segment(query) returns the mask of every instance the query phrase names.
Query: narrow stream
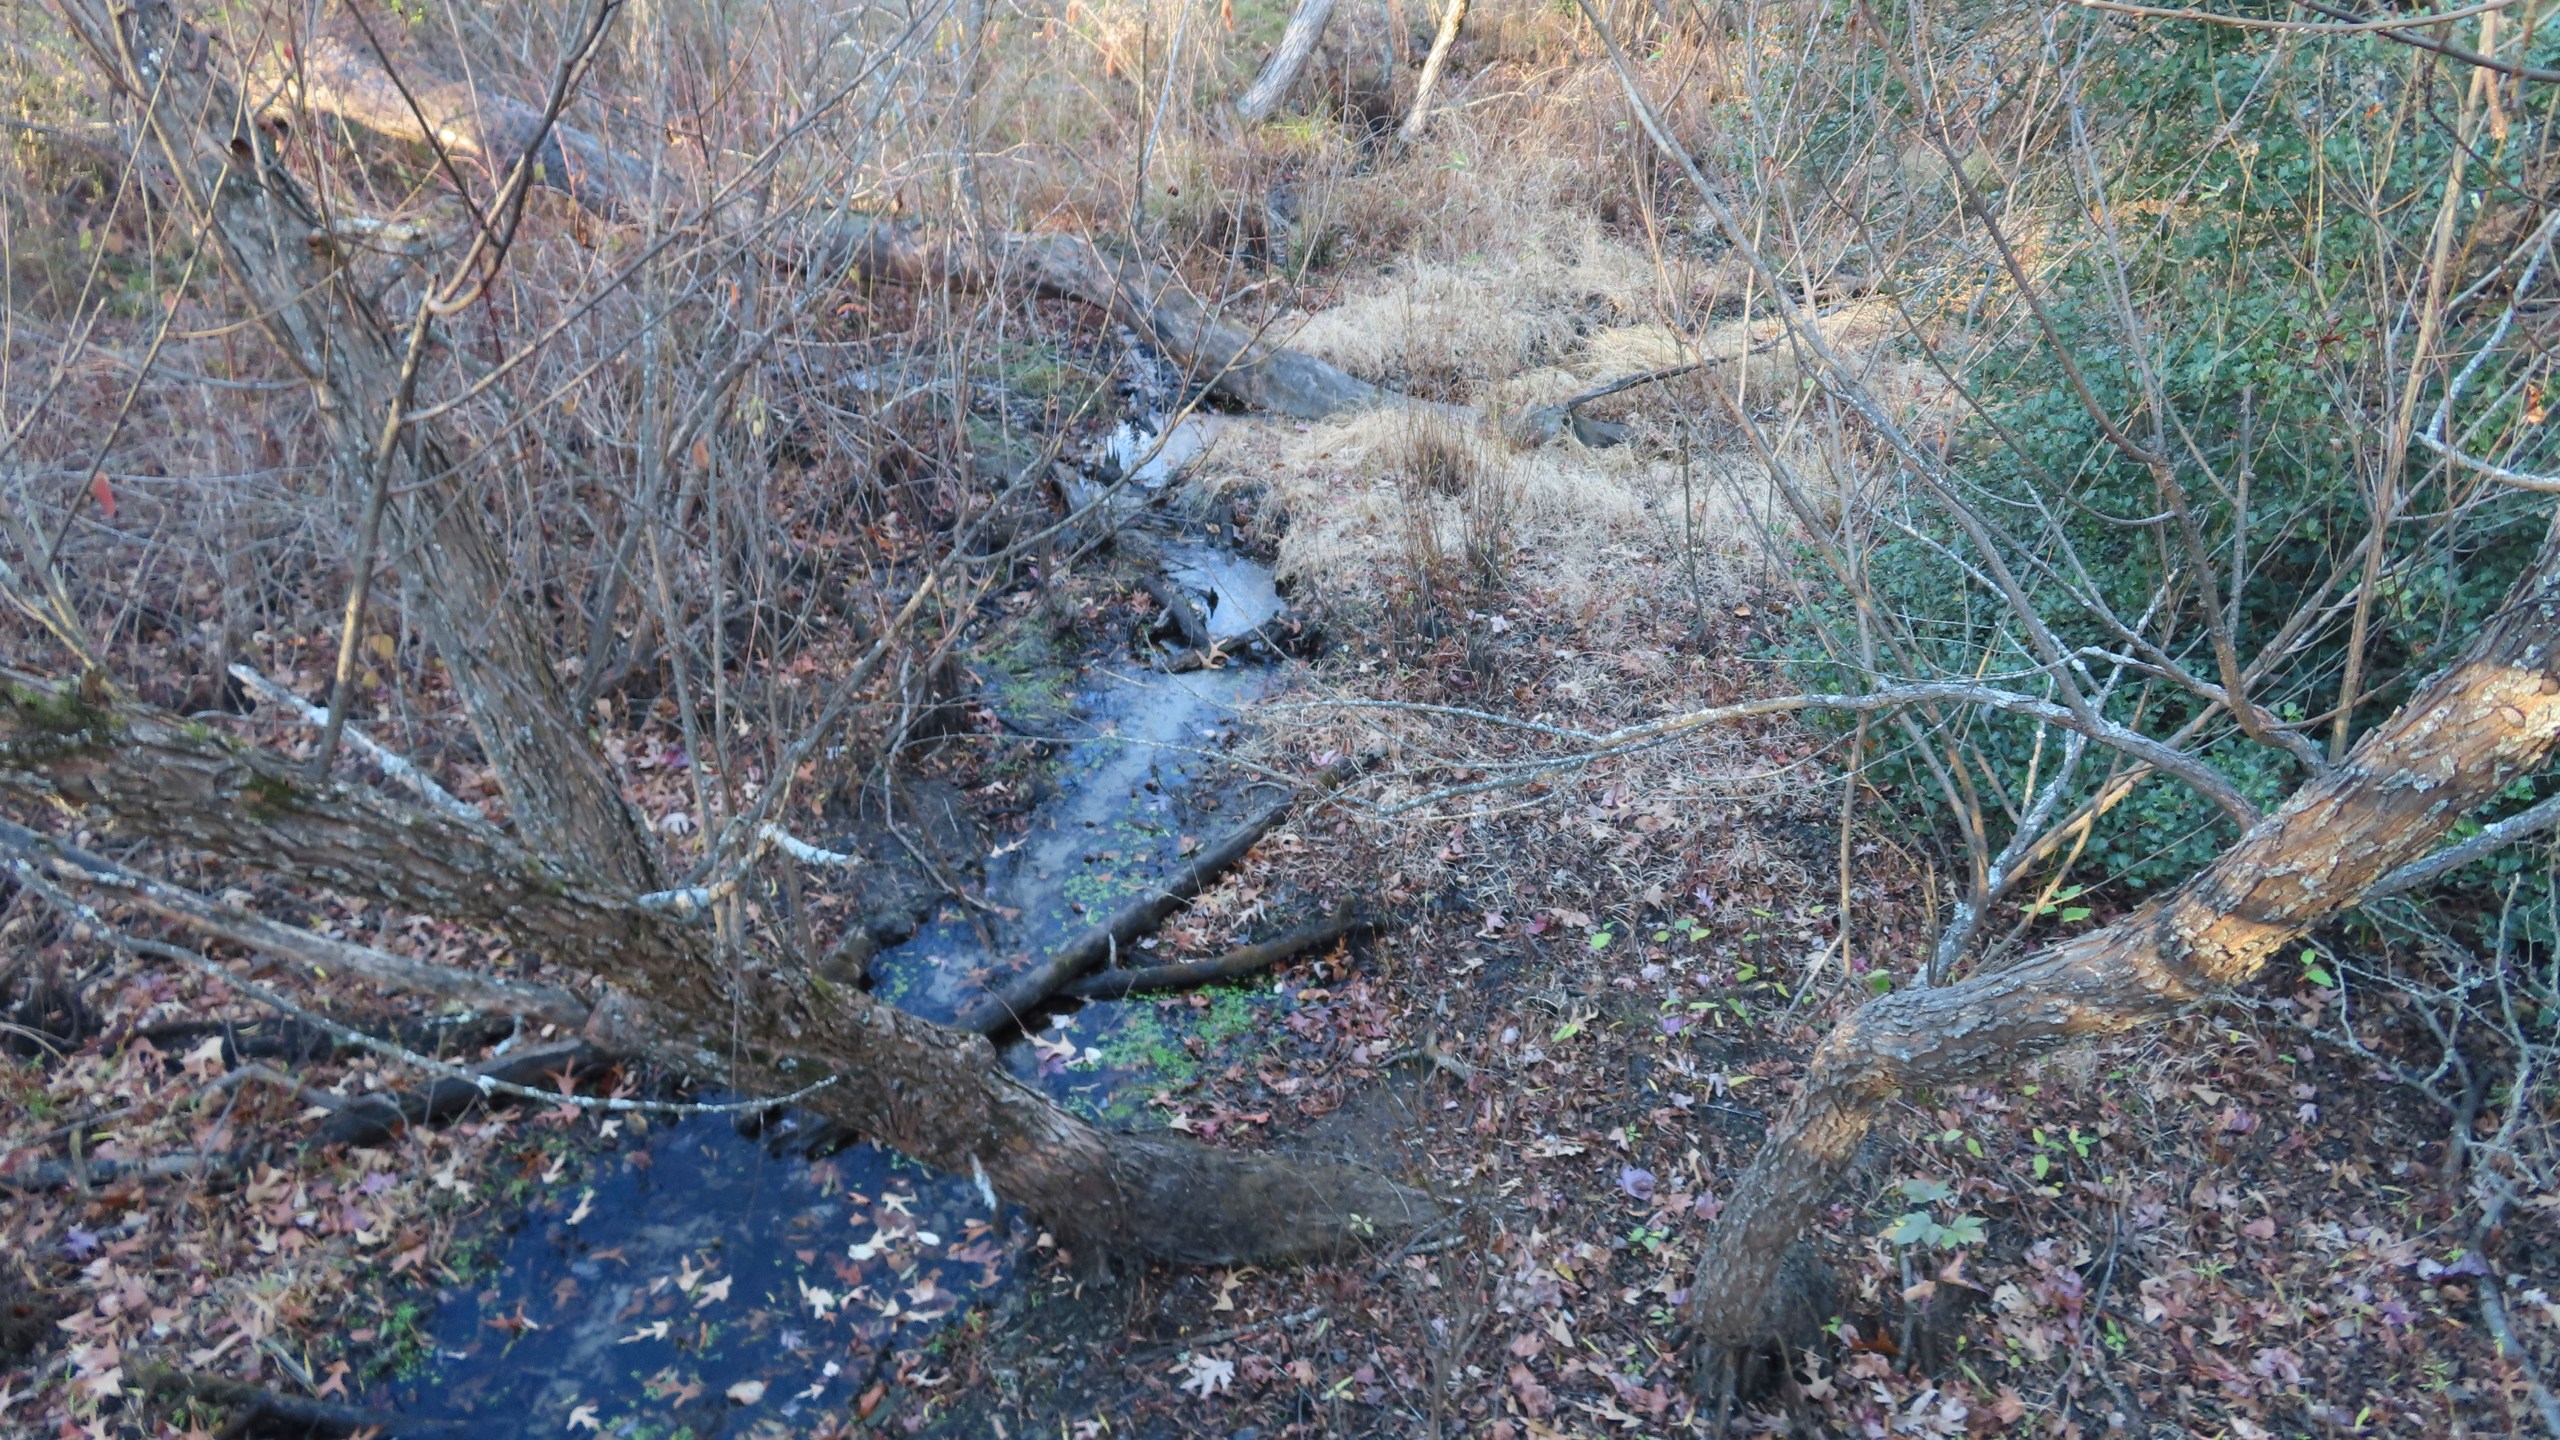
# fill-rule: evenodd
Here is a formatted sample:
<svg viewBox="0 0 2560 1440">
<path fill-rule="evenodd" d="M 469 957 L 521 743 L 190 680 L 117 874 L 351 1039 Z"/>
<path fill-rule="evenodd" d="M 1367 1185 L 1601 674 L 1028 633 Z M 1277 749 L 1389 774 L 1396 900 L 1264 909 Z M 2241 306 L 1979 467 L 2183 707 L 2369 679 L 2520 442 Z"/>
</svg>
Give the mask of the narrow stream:
<svg viewBox="0 0 2560 1440">
<path fill-rule="evenodd" d="M 422 1353 L 379 1402 L 413 1417 L 459 1422 L 459 1434 L 499 1437 L 570 1430 L 641 1440 L 794 1434 L 854 1405 L 904 1350 L 1007 1285 L 1032 1231 L 966 1176 L 940 1176 L 866 1142 L 810 1159 L 802 1117 L 787 1114 L 752 1137 L 722 1116 L 606 1126 L 602 1142 L 566 1147 L 553 1167 L 507 1180 L 494 1208 L 517 1217 L 452 1263 L 471 1278 L 418 1317 Z M 873 994 L 912 1012 L 945 1020 L 995 980 L 1079 935 L 1218 837 L 1255 795 L 1220 763 L 1242 714 L 1275 678 L 1264 663 L 1160 675 L 1123 656 L 1081 671 L 1048 760 L 1046 794 L 1025 828 L 986 856 L 975 905 L 949 899 L 912 939 L 872 959 Z M 1228 994 L 1196 1021 L 1168 1021 L 1152 1000 L 1095 1004 L 1045 1018 L 1002 1053 L 1018 1076 L 1108 1124 L 1144 1124 L 1148 1099 L 1172 1071 L 1196 1063 L 1192 1043 L 1244 1040 L 1280 995 Z M 1165 573 L 1203 599 L 1213 638 L 1244 637 L 1283 609 L 1268 570 L 1217 545 L 1186 539 L 1162 545 Z M 1159 488 L 1208 442 L 1208 421 L 1179 424 L 1137 480 Z M 1145 453 L 1153 437 L 1125 426 L 1108 469 Z M 928 1386 L 931 1365 L 905 1383 Z"/>
</svg>

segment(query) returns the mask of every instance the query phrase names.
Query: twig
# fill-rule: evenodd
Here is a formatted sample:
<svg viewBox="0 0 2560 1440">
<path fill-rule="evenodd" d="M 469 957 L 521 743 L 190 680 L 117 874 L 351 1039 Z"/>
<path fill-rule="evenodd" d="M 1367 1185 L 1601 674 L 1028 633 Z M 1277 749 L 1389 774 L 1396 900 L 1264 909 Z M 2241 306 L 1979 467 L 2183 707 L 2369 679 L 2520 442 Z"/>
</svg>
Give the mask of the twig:
<svg viewBox="0 0 2560 1440">
<path fill-rule="evenodd" d="M 2244 829 L 2257 822 L 2259 811 L 2227 778 L 2187 753 L 2128 728 L 2037 697 L 1968 682 L 1916 682 L 1859 693 L 1808 693 L 1764 698 L 1678 714 L 1601 733 L 1519 719 L 1481 710 L 1416 702 L 1352 699 L 1300 702 L 1263 708 L 1364 709 L 1406 712 L 1477 721 L 1572 741 L 1589 748 L 1544 768 L 1568 767 L 1663 744 L 1697 730 L 1746 719 L 1816 710 L 1861 713 L 1940 703 L 1963 704 L 2040 720 L 2134 756 L 2188 783 Z M 1380 812 L 1392 816 L 1457 794 L 1518 785 L 1535 776 L 1531 772 L 1407 802 Z"/>
<path fill-rule="evenodd" d="M 2471 838 L 2388 873 L 2366 892 L 2367 902 L 2415 888 L 2514 843 L 2532 837 L 2560 823 L 2560 796 L 2554 796 L 2510 817 L 2491 824 Z"/>
<path fill-rule="evenodd" d="M 341 726 L 339 734 L 346 743 L 370 759 L 383 774 L 439 810 L 483 830 L 492 828 L 483 812 L 448 792 L 414 763 L 383 746 L 356 728 Z M 326 730 L 332 715 L 246 665 L 237 663 L 228 666 L 228 673 L 262 701 L 293 712 L 305 723 Z"/>
<path fill-rule="evenodd" d="M 1220 1343 L 1274 1328 L 1287 1329 L 1311 1322 L 1325 1314 L 1326 1306 L 1316 1305 L 1300 1311 L 1284 1314 L 1268 1320 L 1231 1326 L 1182 1337 L 1136 1351 L 1133 1358 L 1152 1358 L 1158 1355 Z"/>
<path fill-rule="evenodd" d="M 221 904 L 125 868 L 58 839 L 0 819 L 0 850 L 20 874 L 50 873 L 53 877 L 107 892 L 162 919 L 284 960 L 316 974 L 353 976 L 397 989 L 575 1028 L 585 1025 L 590 1007 L 566 990 L 487 977 L 328 937 Z"/>
<path fill-rule="evenodd" d="M 2483 1323 L 2502 1357 L 2511 1357 L 2516 1363 L 2545 1426 L 2555 1440 L 2560 1440 L 2560 1400 L 2544 1382 L 2528 1351 L 2518 1343 L 2512 1331 L 2500 1291 L 2501 1280 L 2492 1266 L 2491 1273 L 2482 1277 L 2478 1289 Z"/>
<path fill-rule="evenodd" d="M 130 935 L 113 925 L 93 907 L 83 904 L 46 881 L 33 864 L 13 855 L 6 866 L 20 882 L 89 925 L 111 943 L 132 953 L 174 960 L 263 1004 L 330 1034 L 342 1044 L 363 1049 L 438 1075 L 468 1082 L 484 1095 L 505 1094 L 546 1104 L 620 1113 L 643 1113 L 682 1116 L 737 1113 L 789 1105 L 841 1082 L 842 1076 L 831 1076 L 784 1096 L 722 1103 L 680 1103 L 583 1096 L 513 1084 L 415 1051 L 315 1013 L 193 951 Z"/>
<path fill-rule="evenodd" d="M 29 1193 L 71 1188 L 87 1188 L 124 1182 L 219 1175 L 239 1167 L 240 1157 L 227 1153 L 179 1152 L 147 1160 L 92 1159 L 84 1161 L 46 1162 L 16 1171 L 0 1172 L 0 1189 Z"/>
<path fill-rule="evenodd" d="M 1535 408 L 1523 418 L 1520 429 L 1529 439 L 1542 444 L 1554 439 L 1582 406 L 1632 389 L 1663 382 L 1713 367 L 1768 353 L 1785 343 L 1788 337 L 1784 332 L 1735 353 L 1638 373 L 1592 388 L 1559 402 Z"/>
</svg>

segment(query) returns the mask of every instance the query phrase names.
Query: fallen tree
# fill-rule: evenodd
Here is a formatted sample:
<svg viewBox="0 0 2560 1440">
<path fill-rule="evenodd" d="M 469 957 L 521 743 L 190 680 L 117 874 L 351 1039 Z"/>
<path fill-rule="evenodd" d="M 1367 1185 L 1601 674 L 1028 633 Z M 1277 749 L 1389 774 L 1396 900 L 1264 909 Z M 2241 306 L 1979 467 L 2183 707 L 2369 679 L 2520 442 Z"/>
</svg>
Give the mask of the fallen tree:
<svg viewBox="0 0 2560 1440">
<path fill-rule="evenodd" d="M 715 193 L 679 223 L 713 229 L 752 226 L 808 268 L 867 280 L 984 291 L 1014 285 L 1085 304 L 1144 336 L 1197 384 L 1241 405 L 1300 419 L 1320 419 L 1405 400 L 1321 360 L 1268 342 L 1258 329 L 1235 323 L 1161 267 L 1109 254 L 1087 237 L 1070 234 L 997 234 L 979 243 L 876 217 L 827 211 L 776 217 L 751 214 L 755 192 L 735 183 Z M 462 166 L 499 176 L 519 156 L 534 155 L 533 182 L 566 195 L 601 219 L 626 220 L 655 209 L 676 217 L 668 176 L 558 116 L 404 64 L 397 75 L 368 41 L 334 28 L 313 34 L 287 54 L 269 51 L 257 70 L 270 121 L 334 120 L 431 151 L 459 189 Z"/>
<path fill-rule="evenodd" d="M 1849 1171 L 1861 1144 L 1896 1095 L 1981 1080 L 2077 1041 L 2149 1025 L 2251 979 L 2294 937 L 2358 904 L 2402 867 L 2422 864 L 2451 828 L 2560 752 L 2560 527 L 2555 527 L 2538 558 L 2467 653 L 2363 739 L 2333 772 L 2306 785 L 2199 874 L 2123 920 L 1948 986 L 1902 991 L 1870 1002 L 1836 1028 L 1817 1050 L 1803 1084 L 1746 1173 L 1736 1180 L 1697 1268 L 1688 1315 L 1709 1348 L 1709 1377 L 1766 1338 L 1795 1299 L 1785 1292 L 1786 1254 Z"/>
<path fill-rule="evenodd" d="M 660 857 L 570 700 L 540 626 L 506 568 L 481 496 L 450 492 L 469 441 L 445 414 L 413 406 L 417 358 L 436 319 L 432 304 L 395 330 L 331 247 L 310 242 L 330 230 L 259 128 L 243 124 L 242 81 L 169 4 L 65 7 L 87 50 L 136 117 L 150 182 L 199 232 L 247 316 L 315 397 L 347 511 L 377 509 L 420 594 L 419 616 L 506 796 L 513 831 L 308 773 L 283 757 L 112 695 L 97 673 L 65 685 L 12 676 L 0 712 L 0 792 L 147 839 L 366 894 L 410 911 L 492 929 L 520 953 L 547 955 L 588 975 L 582 994 L 445 971 L 247 915 L 166 884 L 98 881 L 102 902 L 308 965 L 365 960 L 365 978 L 555 1019 L 578 1009 L 585 1040 L 752 1096 L 807 1092 L 807 1107 L 939 1169 L 977 1176 L 1088 1252 L 1210 1264 L 1320 1253 L 1439 1212 L 1428 1198 L 1362 1165 L 1218 1151 L 1176 1135 L 1105 1133 L 1011 1078 L 984 1040 L 907 1015 L 814 974 L 814 958 L 713 939 L 665 896 L 718 895 L 719 885 L 668 890 Z M 1153 308 L 1193 319 L 1194 336 L 1234 334 L 1162 293 Z M 863 254 L 899 253 L 885 230 L 872 228 Z M 885 630 L 848 684 L 891 653 Z"/>
</svg>

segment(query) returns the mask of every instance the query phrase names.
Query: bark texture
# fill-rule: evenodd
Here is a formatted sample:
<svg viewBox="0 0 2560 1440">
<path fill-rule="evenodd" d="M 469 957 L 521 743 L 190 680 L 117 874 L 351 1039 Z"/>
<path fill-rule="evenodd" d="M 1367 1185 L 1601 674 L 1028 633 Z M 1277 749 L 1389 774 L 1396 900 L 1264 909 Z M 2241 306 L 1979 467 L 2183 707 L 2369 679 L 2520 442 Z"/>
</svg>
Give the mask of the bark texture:
<svg viewBox="0 0 2560 1440">
<path fill-rule="evenodd" d="M 1263 122 L 1294 87 L 1322 37 L 1334 10 L 1335 0 L 1299 0 L 1277 48 L 1256 79 L 1235 104 L 1239 116 L 1248 126 Z"/>
<path fill-rule="evenodd" d="M 1447 7 L 1419 79 L 1413 104 L 1400 129 L 1400 138 L 1408 144 L 1418 141 L 1427 129 L 1432 98 L 1449 54 L 1460 34 L 1469 10 L 1469 0 L 1447 0 Z"/>
<path fill-rule="evenodd" d="M 2454 823 L 2490 802 L 2517 777 L 2547 763 L 2560 743 L 2560 544 L 2547 540 L 2542 555 L 2460 661 L 2436 677 L 2394 717 L 2367 735 L 2333 774 L 2305 786 L 2197 876 L 2124 920 L 1954 985 L 1898 993 L 1867 1003 L 1819 1046 L 1803 1086 L 1743 1177 L 1710 1237 L 1693 1286 L 1690 1318 L 1705 1342 L 1734 1352 L 1764 1337 L 1782 1301 L 1783 1257 L 1829 1198 L 1888 1100 L 1901 1091 L 1976 1081 L 2078 1040 L 2146 1025 L 2251 977 L 2292 938 L 2355 905 L 2388 873 L 2428 855 Z"/>
</svg>

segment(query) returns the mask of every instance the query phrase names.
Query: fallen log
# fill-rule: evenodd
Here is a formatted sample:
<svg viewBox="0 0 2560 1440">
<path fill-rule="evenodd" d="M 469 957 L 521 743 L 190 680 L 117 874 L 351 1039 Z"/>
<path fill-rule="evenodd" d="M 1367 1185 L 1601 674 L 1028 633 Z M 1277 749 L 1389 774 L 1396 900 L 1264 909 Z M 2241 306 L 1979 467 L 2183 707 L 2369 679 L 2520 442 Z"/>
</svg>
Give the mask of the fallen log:
<svg viewBox="0 0 2560 1440">
<path fill-rule="evenodd" d="M 235 1410 L 234 1424 L 267 1420 L 341 1433 L 371 1430 L 394 1434 L 443 1432 L 461 1428 L 458 1422 L 407 1417 L 391 1412 L 284 1395 L 246 1382 L 182 1370 L 151 1360 L 126 1360 L 123 1380 L 134 1390 L 144 1394 L 190 1398 Z"/>
<path fill-rule="evenodd" d="M 1307 420 L 1405 400 L 1325 362 L 1263 341 L 1258 331 L 1229 322 L 1167 271 L 1144 262 L 1108 256 L 1085 237 L 1060 234 L 1004 234 L 981 246 L 930 237 L 875 217 L 831 215 L 777 225 L 747 214 L 755 187 L 734 187 L 703 221 L 753 227 L 759 244 L 781 244 L 812 270 L 844 270 L 880 280 L 985 291 L 1009 280 L 1092 306 L 1137 331 L 1189 372 L 1192 381 L 1244 405 Z M 651 185 L 651 167 L 586 130 L 558 121 L 543 129 L 541 111 L 410 65 L 396 79 L 369 45 L 341 33 L 321 33 L 302 42 L 290 62 L 274 54 L 265 63 L 273 118 L 327 117 L 502 174 L 538 135 L 536 181 L 608 220 L 631 220 L 660 196 L 682 194 L 681 186 Z"/>
<path fill-rule="evenodd" d="M 983 1035 L 1001 1034 L 1058 995 L 1060 991 L 1154 928 L 1214 878 L 1239 860 L 1296 807 L 1294 798 L 1282 798 L 1251 813 L 1232 833 L 1198 852 L 1162 884 L 1130 900 L 1104 922 L 997 989 L 955 1019 L 954 1026 Z M 1328 768 L 1317 780 L 1318 788 L 1329 789 L 1356 771 L 1354 762 L 1345 761 Z"/>
<path fill-rule="evenodd" d="M 1186 989 L 1255 974 L 1304 951 L 1325 946 L 1352 933 L 1372 927 L 1376 921 L 1346 906 L 1320 922 L 1274 939 L 1241 946 L 1208 960 L 1145 967 L 1105 969 L 1063 986 L 1058 996 L 1082 1000 L 1114 1000 L 1137 994 Z"/>
<path fill-rule="evenodd" d="M 239 1158 L 226 1153 L 183 1152 L 147 1160 L 133 1161 L 106 1159 L 48 1162 L 0 1174 L 0 1189 L 29 1193 L 185 1177 L 210 1178 L 226 1174 L 240 1166 Z"/>
<path fill-rule="evenodd" d="M 1213 643 L 1207 619 L 1196 602 L 1178 586 L 1159 576 L 1149 576 L 1141 582 L 1144 592 L 1157 603 L 1186 645 L 1196 650 L 1208 650 Z"/>
</svg>

